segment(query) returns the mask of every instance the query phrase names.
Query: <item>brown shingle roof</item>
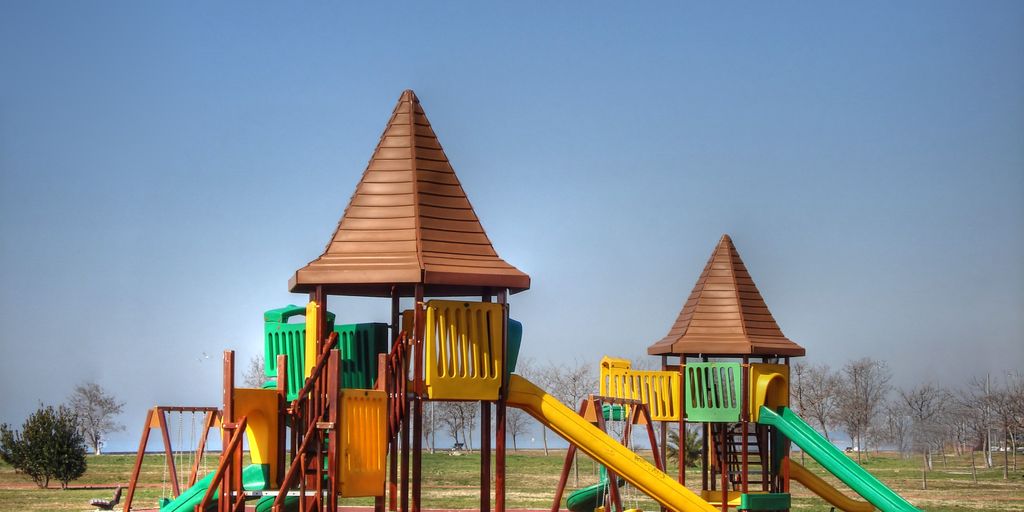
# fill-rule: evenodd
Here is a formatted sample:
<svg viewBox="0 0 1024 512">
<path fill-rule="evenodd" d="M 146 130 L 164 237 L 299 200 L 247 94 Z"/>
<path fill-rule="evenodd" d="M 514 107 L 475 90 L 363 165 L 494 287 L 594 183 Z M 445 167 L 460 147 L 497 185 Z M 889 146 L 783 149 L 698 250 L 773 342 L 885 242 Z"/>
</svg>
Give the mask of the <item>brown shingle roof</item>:
<svg viewBox="0 0 1024 512">
<path fill-rule="evenodd" d="M 317 285 L 323 285 L 328 294 L 381 296 L 390 294 L 391 286 L 398 285 L 403 296 L 411 294 L 412 284 L 426 284 L 426 295 L 476 295 L 486 288 L 508 288 L 513 293 L 530 288 L 530 278 L 498 256 L 477 217 L 414 92 L 407 89 L 400 97 L 377 147 L 324 253 L 318 258 L 296 272 L 288 284 L 292 292 L 309 292 Z"/>
<path fill-rule="evenodd" d="M 665 337 L 647 348 L 650 355 L 756 355 L 803 356 L 806 350 L 786 337 L 776 323 L 728 235 L 723 235 L 671 329 Z"/>
</svg>

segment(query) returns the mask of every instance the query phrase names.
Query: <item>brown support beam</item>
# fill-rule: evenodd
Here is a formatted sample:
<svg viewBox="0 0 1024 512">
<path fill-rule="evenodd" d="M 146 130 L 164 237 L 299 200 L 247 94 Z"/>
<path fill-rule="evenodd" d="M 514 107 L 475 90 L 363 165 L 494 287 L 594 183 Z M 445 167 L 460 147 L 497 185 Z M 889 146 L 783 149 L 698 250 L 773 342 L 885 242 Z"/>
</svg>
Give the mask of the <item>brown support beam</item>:
<svg viewBox="0 0 1024 512">
<path fill-rule="evenodd" d="M 490 487 L 491 481 L 491 407 L 489 401 L 481 401 L 481 417 L 480 448 L 481 457 L 480 478 L 480 511 L 490 511 L 490 505 L 491 491 Z M 484 303 L 489 303 L 492 299 L 491 292 L 487 288 L 480 299 Z"/>
<path fill-rule="evenodd" d="M 339 493 L 337 478 L 339 471 L 339 462 L 337 458 L 338 448 L 340 444 L 340 438 L 338 434 L 341 423 L 345 418 L 341 417 L 339 406 L 339 395 L 342 367 L 340 360 L 340 353 L 339 349 L 333 349 L 329 360 L 327 386 L 328 401 L 327 408 L 328 416 L 327 420 L 331 426 L 328 432 L 327 454 L 328 466 L 327 506 L 329 511 L 337 511 L 338 491 Z"/>
<path fill-rule="evenodd" d="M 180 491 L 175 464 L 173 457 L 173 452 L 169 436 L 166 419 L 166 413 L 161 409 L 157 409 L 158 420 L 164 445 L 166 464 L 170 473 L 173 493 L 176 499 L 180 495 Z"/>
<path fill-rule="evenodd" d="M 276 390 L 277 394 L 278 408 L 277 415 L 278 421 L 276 465 L 276 481 L 272 482 L 272 487 L 279 488 L 283 482 L 285 470 L 286 448 L 287 434 L 286 436 L 287 415 L 286 413 L 288 401 L 287 396 L 288 382 L 287 355 L 283 354 L 279 354 L 277 358 L 277 385 Z"/>
<path fill-rule="evenodd" d="M 236 427 L 234 416 L 233 394 L 234 388 L 235 358 L 234 351 L 226 350 L 223 354 L 223 376 L 222 395 L 223 411 L 221 431 L 222 435 L 222 447 L 229 447 L 233 437 L 240 439 L 240 436 L 232 436 L 232 427 Z M 218 501 L 218 509 L 225 512 L 230 512 L 230 498 L 235 482 L 230 457 L 231 453 L 228 449 L 224 448 L 221 454 L 219 466 L 217 472 L 228 471 L 227 475 L 220 475 L 224 483 L 219 487 L 220 493 Z"/>
<path fill-rule="evenodd" d="M 399 443 L 398 432 L 390 432 L 388 450 L 389 461 L 388 492 L 390 498 L 388 504 L 388 510 L 396 512 L 398 507 L 398 457 Z M 391 338 L 391 347 L 393 350 L 394 345 L 398 340 L 400 333 L 399 320 L 400 298 L 397 286 L 392 286 L 391 291 L 391 321 L 392 325 Z M 401 399 L 391 395 L 396 391 L 392 389 L 386 389 L 390 400 Z"/>
<path fill-rule="evenodd" d="M 686 367 L 686 355 L 680 355 L 679 368 L 679 381 L 680 383 L 678 401 L 679 405 L 679 415 L 677 445 L 678 481 L 685 486 L 686 479 L 685 470 L 687 463 L 685 450 L 683 447 L 685 443 L 686 429 L 686 413 L 687 405 L 685 401 L 685 391 L 686 381 L 685 377 Z M 706 436 L 702 441 L 706 441 Z"/>
<path fill-rule="evenodd" d="M 481 421 L 480 444 L 481 465 L 480 470 L 480 511 L 490 511 L 491 455 L 491 409 L 490 402 L 486 401 L 481 401 Z"/>
<path fill-rule="evenodd" d="M 508 294 L 507 289 L 501 289 L 497 294 L 498 303 L 503 306 L 501 336 L 502 356 L 499 369 L 502 373 L 502 385 L 499 391 L 499 396 L 496 406 L 495 487 L 495 512 L 506 512 L 506 455 L 507 443 L 506 439 L 507 397 L 509 381 L 508 362 L 508 342 L 507 338 L 509 309 L 507 298 Z"/>
<path fill-rule="evenodd" d="M 422 432 L 423 404 L 422 397 L 425 392 L 424 377 L 424 366 L 425 362 L 424 347 L 425 315 L 421 304 L 424 300 L 424 288 L 422 284 L 417 284 L 415 290 L 415 328 L 416 334 L 414 338 L 414 379 L 416 383 L 413 395 L 412 462 L 412 512 L 421 512 L 422 457 Z"/>
<path fill-rule="evenodd" d="M 729 490 L 728 479 L 727 443 L 726 435 L 727 431 L 726 424 L 721 424 L 719 435 L 719 455 L 718 459 L 721 483 L 722 503 L 721 508 L 723 512 L 728 512 L 728 494 Z"/>
<path fill-rule="evenodd" d="M 136 458 L 130 479 L 124 507 L 124 511 L 130 511 L 135 489 L 138 482 L 138 478 L 141 470 L 142 463 L 145 453 L 151 428 L 151 422 L 155 409 L 151 409 L 147 411 L 146 418 L 138 449 Z"/>
<path fill-rule="evenodd" d="M 749 385 L 749 370 L 750 366 L 748 357 L 743 357 L 741 369 L 741 434 L 742 438 L 741 443 L 741 490 L 744 494 L 748 492 L 749 469 L 748 462 L 748 452 L 749 448 L 748 443 L 749 423 L 750 417 L 749 410 L 750 406 Z"/>
</svg>

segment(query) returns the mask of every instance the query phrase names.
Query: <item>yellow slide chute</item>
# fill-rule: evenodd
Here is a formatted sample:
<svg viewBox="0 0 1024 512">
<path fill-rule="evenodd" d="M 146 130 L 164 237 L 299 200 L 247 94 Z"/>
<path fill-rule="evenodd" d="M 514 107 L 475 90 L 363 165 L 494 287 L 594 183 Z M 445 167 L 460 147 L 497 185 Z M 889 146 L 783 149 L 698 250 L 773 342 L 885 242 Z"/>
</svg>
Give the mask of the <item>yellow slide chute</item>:
<svg viewBox="0 0 1024 512">
<path fill-rule="evenodd" d="M 876 509 L 869 502 L 855 500 L 845 495 L 825 481 L 795 461 L 789 460 L 790 477 L 798 482 L 838 509 L 847 512 L 872 512 Z"/>
<path fill-rule="evenodd" d="M 507 404 L 524 410 L 548 428 L 574 444 L 582 451 L 670 510 L 681 512 L 717 512 L 717 509 L 668 475 L 658 469 L 639 455 L 629 450 L 537 386 L 520 376 L 510 375 Z"/>
</svg>

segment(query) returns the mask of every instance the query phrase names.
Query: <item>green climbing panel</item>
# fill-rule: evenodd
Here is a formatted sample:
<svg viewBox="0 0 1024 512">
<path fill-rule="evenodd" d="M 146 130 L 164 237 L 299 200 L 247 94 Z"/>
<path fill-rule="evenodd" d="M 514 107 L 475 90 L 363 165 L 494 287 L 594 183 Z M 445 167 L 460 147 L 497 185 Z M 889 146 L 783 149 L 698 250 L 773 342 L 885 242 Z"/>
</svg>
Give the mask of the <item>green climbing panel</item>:
<svg viewBox="0 0 1024 512">
<path fill-rule="evenodd" d="M 688 421 L 705 422 L 739 422 L 742 407 L 741 374 L 742 367 L 740 363 L 686 363 L 684 377 L 686 418 Z"/>
</svg>

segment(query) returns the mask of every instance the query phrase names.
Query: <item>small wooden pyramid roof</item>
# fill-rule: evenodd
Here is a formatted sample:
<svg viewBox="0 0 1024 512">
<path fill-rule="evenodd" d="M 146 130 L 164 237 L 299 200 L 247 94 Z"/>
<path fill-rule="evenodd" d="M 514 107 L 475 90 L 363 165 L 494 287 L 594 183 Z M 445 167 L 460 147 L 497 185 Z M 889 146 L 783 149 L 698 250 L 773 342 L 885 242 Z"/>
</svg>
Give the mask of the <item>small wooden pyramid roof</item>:
<svg viewBox="0 0 1024 512">
<path fill-rule="evenodd" d="M 804 356 L 805 349 L 787 338 L 779 328 L 728 235 L 723 235 L 668 334 L 648 348 L 649 355 L 694 355 L 699 354 L 715 356 L 751 355 L 772 356 Z"/>
<path fill-rule="evenodd" d="M 530 288 L 530 277 L 498 256 L 473 209 L 414 92 L 408 89 L 402 93 L 369 163 L 331 239 L 322 255 L 295 273 L 288 284 L 291 292 L 309 292 L 319 285 L 329 294 L 341 295 L 390 296 L 392 286 L 398 286 L 401 296 L 412 295 L 415 284 L 424 284 L 427 296 L 478 295 L 488 289 L 508 289 L 513 293 Z"/>
</svg>

